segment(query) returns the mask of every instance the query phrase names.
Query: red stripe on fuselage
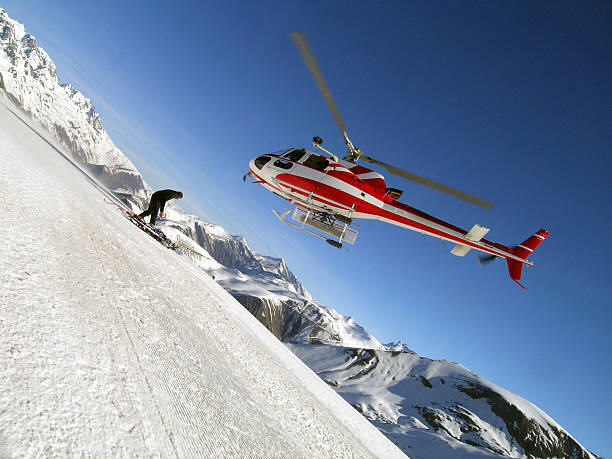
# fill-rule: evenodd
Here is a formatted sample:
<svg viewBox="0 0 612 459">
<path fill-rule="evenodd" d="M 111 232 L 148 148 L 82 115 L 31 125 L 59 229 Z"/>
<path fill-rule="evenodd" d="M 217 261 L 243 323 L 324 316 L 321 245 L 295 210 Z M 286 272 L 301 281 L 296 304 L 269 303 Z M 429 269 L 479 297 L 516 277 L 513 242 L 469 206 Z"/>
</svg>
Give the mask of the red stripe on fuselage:
<svg viewBox="0 0 612 459">
<path fill-rule="evenodd" d="M 264 179 L 262 178 L 250 169 L 251 173 L 257 180 L 255 183 L 259 183 L 263 186 L 268 186 L 280 192 L 280 194 L 284 192 L 279 188 L 271 184 Z"/>
<path fill-rule="evenodd" d="M 310 192 L 317 194 L 313 198 L 326 203 L 331 206 L 338 208 L 334 203 L 338 203 L 350 208 L 354 206 L 355 212 L 370 214 L 375 214 L 379 208 L 354 195 L 359 195 L 363 192 L 354 186 L 349 184 L 349 189 L 352 193 L 343 191 L 333 186 L 327 184 L 323 182 L 291 174 L 280 174 L 275 177 L 287 184 L 291 191 L 307 197 Z M 292 184 L 301 189 L 294 188 L 290 188 Z M 325 201 L 326 197 L 331 201 Z"/>
<path fill-rule="evenodd" d="M 433 223 L 464 236 L 467 231 L 398 202 L 394 201 L 390 205 L 423 219 L 426 223 L 421 222 L 395 214 L 376 205 L 367 202 L 351 193 L 345 192 L 321 182 L 292 174 L 279 174 L 276 178 L 287 184 L 292 184 L 302 189 L 290 188 L 291 193 L 297 193 L 303 196 L 309 196 L 304 190 L 315 193 L 312 198 L 336 208 L 334 202 L 350 207 L 354 205 L 354 211 L 357 217 L 373 219 L 383 219 L 394 222 L 466 245 L 493 253 L 501 254 L 495 250 L 490 251 L 478 244 L 467 241 L 463 238 L 433 227 L 427 223 Z M 348 189 L 356 194 L 361 194 L 361 189 L 352 186 Z M 503 248 L 489 243 L 493 247 L 504 251 Z M 326 202 L 325 198 L 331 200 Z"/>
</svg>

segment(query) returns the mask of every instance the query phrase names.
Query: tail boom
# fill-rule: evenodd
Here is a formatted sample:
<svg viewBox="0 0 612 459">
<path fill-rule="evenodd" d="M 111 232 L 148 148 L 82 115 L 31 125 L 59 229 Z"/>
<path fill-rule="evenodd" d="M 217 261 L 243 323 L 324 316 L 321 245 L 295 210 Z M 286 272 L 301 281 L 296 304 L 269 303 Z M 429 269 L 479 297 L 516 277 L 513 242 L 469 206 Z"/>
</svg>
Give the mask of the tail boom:
<svg viewBox="0 0 612 459">
<path fill-rule="evenodd" d="M 476 225 L 468 232 L 394 200 L 393 206 L 384 204 L 382 211 L 375 218 L 425 234 L 455 243 L 456 245 L 451 252 L 457 256 L 464 256 L 472 248 L 507 260 L 510 278 L 523 288 L 526 289 L 520 282 L 523 265 L 534 265 L 527 258 L 544 239 L 549 235 L 548 231 L 541 229 L 520 244 L 513 248 L 492 242 L 483 238 L 489 229 Z M 372 216 L 360 216 L 362 218 L 372 218 Z"/>
</svg>

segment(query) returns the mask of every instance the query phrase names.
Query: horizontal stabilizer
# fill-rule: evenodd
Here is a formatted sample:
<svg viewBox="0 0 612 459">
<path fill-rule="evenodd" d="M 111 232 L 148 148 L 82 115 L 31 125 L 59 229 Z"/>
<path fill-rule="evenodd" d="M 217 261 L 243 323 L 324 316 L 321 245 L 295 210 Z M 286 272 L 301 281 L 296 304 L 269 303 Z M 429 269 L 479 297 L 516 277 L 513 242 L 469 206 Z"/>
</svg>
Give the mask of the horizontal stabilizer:
<svg viewBox="0 0 612 459">
<path fill-rule="evenodd" d="M 471 242 L 477 242 L 481 240 L 489 231 L 489 229 L 477 224 L 475 224 L 469 232 L 465 235 L 465 239 Z M 464 244 L 458 243 L 451 251 L 452 255 L 463 257 L 471 250 L 470 246 Z"/>
<path fill-rule="evenodd" d="M 462 257 L 466 255 L 471 249 L 469 246 L 461 244 L 457 244 L 451 251 L 453 255 Z"/>
<path fill-rule="evenodd" d="M 470 231 L 466 234 L 465 238 L 473 242 L 477 242 L 481 240 L 490 230 L 490 229 L 477 224 L 475 224 Z"/>
</svg>

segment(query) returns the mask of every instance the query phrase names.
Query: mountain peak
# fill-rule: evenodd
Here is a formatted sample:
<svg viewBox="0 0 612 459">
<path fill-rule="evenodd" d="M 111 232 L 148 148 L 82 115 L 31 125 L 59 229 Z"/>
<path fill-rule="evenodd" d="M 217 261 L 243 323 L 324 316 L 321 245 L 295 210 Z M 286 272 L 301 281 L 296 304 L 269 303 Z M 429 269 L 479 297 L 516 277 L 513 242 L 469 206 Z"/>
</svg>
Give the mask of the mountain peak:
<svg viewBox="0 0 612 459">
<path fill-rule="evenodd" d="M 101 165 L 114 168 L 113 173 L 107 172 L 108 184 L 113 188 L 122 188 L 139 192 L 145 186 L 140 175 L 134 166 L 113 143 L 109 136 L 103 129 L 101 119 L 90 100 L 69 84 L 61 84 L 57 78 L 55 65 L 45 51 L 38 46 L 34 37 L 26 33 L 22 24 L 11 19 L 5 11 L 0 10 L 0 27 L 2 31 L 0 38 L 0 89 L 4 90 L 11 101 L 40 122 L 48 131 L 55 134 L 56 139 L 84 164 L 94 166 Z"/>
</svg>

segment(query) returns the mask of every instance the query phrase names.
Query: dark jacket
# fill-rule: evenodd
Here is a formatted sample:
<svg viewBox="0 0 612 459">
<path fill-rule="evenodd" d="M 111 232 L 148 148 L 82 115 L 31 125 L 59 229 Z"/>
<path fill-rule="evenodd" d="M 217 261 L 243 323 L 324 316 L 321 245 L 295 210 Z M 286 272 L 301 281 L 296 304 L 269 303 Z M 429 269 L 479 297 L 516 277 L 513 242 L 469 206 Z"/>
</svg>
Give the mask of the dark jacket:
<svg viewBox="0 0 612 459">
<path fill-rule="evenodd" d="M 178 192 L 170 189 L 165 189 L 167 190 L 162 190 L 154 192 L 151 197 L 151 203 L 156 202 L 158 203 L 160 213 L 163 213 L 164 211 L 165 204 L 168 200 L 173 199 Z"/>
</svg>

